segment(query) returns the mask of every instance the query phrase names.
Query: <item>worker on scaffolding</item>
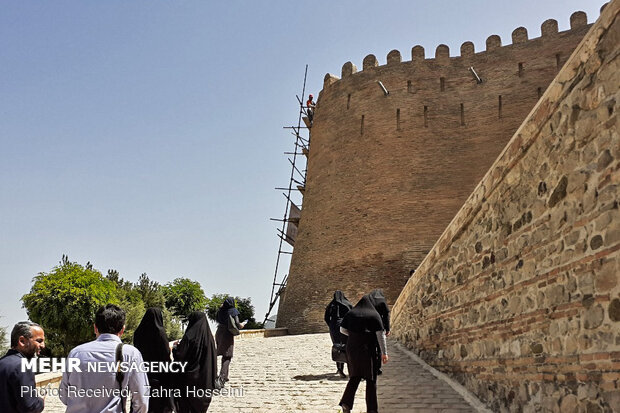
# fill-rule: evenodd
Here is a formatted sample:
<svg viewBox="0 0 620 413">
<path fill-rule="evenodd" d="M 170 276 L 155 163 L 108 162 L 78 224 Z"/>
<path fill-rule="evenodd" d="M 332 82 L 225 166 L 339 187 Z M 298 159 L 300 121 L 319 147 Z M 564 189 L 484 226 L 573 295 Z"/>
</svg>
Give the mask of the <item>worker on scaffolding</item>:
<svg viewBox="0 0 620 413">
<path fill-rule="evenodd" d="M 313 96 L 314 95 L 310 94 L 306 103 L 306 111 L 308 118 L 308 120 L 311 127 L 313 123 L 314 112 L 316 105 L 316 104 L 313 100 Z"/>
</svg>

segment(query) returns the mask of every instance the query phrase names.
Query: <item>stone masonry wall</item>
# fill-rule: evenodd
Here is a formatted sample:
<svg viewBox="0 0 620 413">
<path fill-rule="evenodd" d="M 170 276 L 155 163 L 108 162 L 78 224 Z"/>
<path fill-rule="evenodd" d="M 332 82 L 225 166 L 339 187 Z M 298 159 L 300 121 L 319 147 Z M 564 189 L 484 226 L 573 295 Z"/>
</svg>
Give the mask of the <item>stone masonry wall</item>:
<svg viewBox="0 0 620 413">
<path fill-rule="evenodd" d="M 607 5 L 597 21 L 504 150 L 478 185 L 404 288 L 393 309 L 392 316 L 393 335 L 438 369 L 452 375 L 489 405 L 494 411 L 599 412 L 620 408 L 620 215 L 619 207 L 620 151 L 617 104 L 620 99 L 620 43 L 619 0 L 614 0 Z"/>
<path fill-rule="evenodd" d="M 383 288 L 389 303 L 395 302 L 411 273 L 420 263 L 543 93 L 588 30 L 586 13 L 576 11 L 571 18 L 571 29 L 560 33 L 556 21 L 548 20 L 541 25 L 542 37 L 529 39 L 525 27 L 513 31 L 512 44 L 502 46 L 498 35 L 489 36 L 485 51 L 475 53 L 472 42 L 463 43 L 458 57 L 450 57 L 448 47 L 440 44 L 433 58 L 426 59 L 420 46 L 413 47 L 410 61 L 402 62 L 399 51 L 389 52 L 386 65 L 379 66 L 374 55 L 367 56 L 360 72 L 349 62 L 342 67 L 342 80 L 328 74 L 318 101 L 311 138 L 306 186 L 300 223 L 285 293 L 280 303 L 277 323 L 294 334 L 327 331 L 322 315 L 335 290 L 340 288 L 353 301 L 374 288 Z M 470 67 L 483 79 L 478 84 Z M 377 81 L 387 88 L 389 95 L 385 96 Z"/>
</svg>

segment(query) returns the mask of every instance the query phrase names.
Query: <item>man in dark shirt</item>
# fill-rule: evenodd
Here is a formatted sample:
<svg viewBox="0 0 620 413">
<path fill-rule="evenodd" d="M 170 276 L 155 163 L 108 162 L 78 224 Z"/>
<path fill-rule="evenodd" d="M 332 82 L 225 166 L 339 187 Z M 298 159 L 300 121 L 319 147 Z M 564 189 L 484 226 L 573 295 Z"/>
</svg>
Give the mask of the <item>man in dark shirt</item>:
<svg viewBox="0 0 620 413">
<path fill-rule="evenodd" d="M 11 348 L 4 357 L 0 358 L 0 413 L 41 413 L 44 408 L 44 400 L 36 396 L 35 392 L 36 388 L 34 375 L 33 371 L 22 371 L 22 359 L 31 359 L 41 351 L 45 346 L 44 342 L 45 338 L 43 329 L 36 323 L 25 321 L 16 324 L 11 333 Z"/>
</svg>

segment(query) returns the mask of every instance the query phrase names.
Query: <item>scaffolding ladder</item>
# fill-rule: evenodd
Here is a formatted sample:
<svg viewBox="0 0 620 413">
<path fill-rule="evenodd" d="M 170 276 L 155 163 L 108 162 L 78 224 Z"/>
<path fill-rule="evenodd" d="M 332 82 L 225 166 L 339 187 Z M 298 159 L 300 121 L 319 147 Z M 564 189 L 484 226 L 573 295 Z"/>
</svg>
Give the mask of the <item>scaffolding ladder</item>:
<svg viewBox="0 0 620 413">
<path fill-rule="evenodd" d="M 288 129 L 295 138 L 293 152 L 285 152 L 291 167 L 291 171 L 288 186 L 274 188 L 282 191 L 286 201 L 284 214 L 282 219 L 271 218 L 272 221 L 282 222 L 281 228 L 277 228 L 279 243 L 274 273 L 269 306 L 263 323 L 267 322 L 272 311 L 286 286 L 288 274 L 281 275 L 281 263 L 283 255 L 292 256 L 301 210 L 306 181 L 307 159 L 309 153 L 310 137 L 310 124 L 304 103 L 308 66 L 306 64 L 301 96 L 296 96 L 299 106 L 299 112 L 297 126 L 285 126 L 284 129 Z M 307 131 L 307 138 L 301 135 L 302 131 Z"/>
</svg>

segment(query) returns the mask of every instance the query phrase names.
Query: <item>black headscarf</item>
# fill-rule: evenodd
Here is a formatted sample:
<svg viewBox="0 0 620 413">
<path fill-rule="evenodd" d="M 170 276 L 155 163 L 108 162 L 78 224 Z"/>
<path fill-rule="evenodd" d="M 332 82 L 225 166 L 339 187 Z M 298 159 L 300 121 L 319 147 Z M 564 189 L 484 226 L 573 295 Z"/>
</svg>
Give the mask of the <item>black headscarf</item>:
<svg viewBox="0 0 620 413">
<path fill-rule="evenodd" d="M 381 289 L 375 289 L 368 295 L 373 305 L 381 317 L 384 328 L 386 332 L 390 331 L 390 311 L 386 300 Z"/>
<path fill-rule="evenodd" d="M 334 297 L 332 301 L 349 309 L 350 310 L 353 306 L 345 296 L 343 292 L 340 290 L 336 290 L 334 293 Z"/>
<path fill-rule="evenodd" d="M 341 290 L 336 290 L 334 293 L 334 297 L 331 301 L 326 308 L 325 315 L 325 319 L 326 323 L 330 324 L 336 322 L 339 324 L 343 317 L 350 311 L 353 306 L 352 305 L 345 296 Z"/>
<path fill-rule="evenodd" d="M 380 315 L 374 307 L 369 296 L 370 295 L 364 295 L 360 300 L 345 316 L 342 322 L 341 326 L 350 331 L 358 333 L 373 332 L 384 330 Z"/>
<path fill-rule="evenodd" d="M 148 308 L 139 325 L 135 331 L 133 341 L 134 345 L 142 354 L 144 361 L 148 362 L 155 361 L 161 361 L 165 362 L 170 361 L 170 352 L 168 339 L 164 327 L 162 310 L 158 308 Z"/>
<path fill-rule="evenodd" d="M 214 340 L 206 317 L 203 312 L 194 312 L 189 315 L 187 328 L 183 337 L 178 346 L 174 351 L 174 361 L 188 362 L 185 369 L 182 382 L 181 393 L 186 394 L 185 386 L 198 389 L 214 389 L 217 372 L 217 359 Z M 208 407 L 211 397 L 193 397 L 189 398 L 183 397 L 182 403 L 190 405 L 193 411 L 203 411 Z"/>
<path fill-rule="evenodd" d="M 233 297 L 228 297 L 222 304 L 216 315 L 216 319 L 219 324 L 227 325 L 229 316 L 233 316 L 233 319 L 239 315 L 239 311 L 235 307 L 235 302 Z"/>
</svg>

